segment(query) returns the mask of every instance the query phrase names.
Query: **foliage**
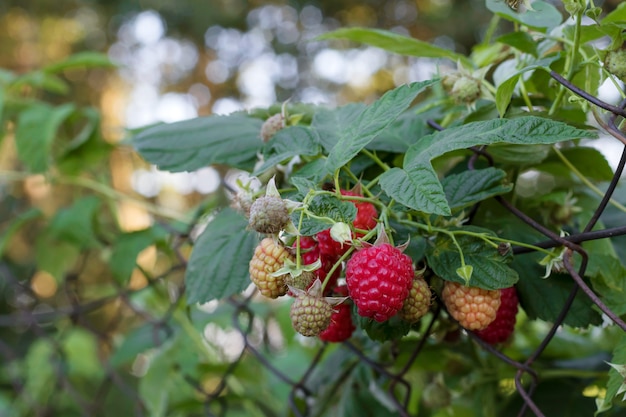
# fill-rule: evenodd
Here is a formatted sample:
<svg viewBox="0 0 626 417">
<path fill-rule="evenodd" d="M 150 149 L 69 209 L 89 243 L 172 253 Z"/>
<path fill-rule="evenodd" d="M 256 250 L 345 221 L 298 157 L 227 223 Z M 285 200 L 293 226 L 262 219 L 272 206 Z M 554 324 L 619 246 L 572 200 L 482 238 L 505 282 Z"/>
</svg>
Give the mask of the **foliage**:
<svg viewBox="0 0 626 417">
<path fill-rule="evenodd" d="M 4 175 L 0 187 L 41 178 L 64 198 L 53 209 L 20 203 L 16 218 L 0 217 L 1 290 L 16 299 L 1 305 L 0 326 L 15 327 L 0 342 L 3 358 L 0 393 L 0 413 L 10 415 L 89 415 L 93 396 L 107 404 L 105 415 L 141 413 L 156 416 L 209 415 L 287 415 L 285 403 L 294 415 L 513 415 L 526 406 L 556 415 L 623 414 L 619 365 L 624 365 L 626 264 L 614 237 L 625 234 L 623 193 L 614 192 L 626 159 L 614 170 L 590 144 L 601 134 L 626 142 L 619 120 L 626 115 L 623 108 L 597 99 L 600 85 L 619 81 L 601 65 L 607 52 L 625 44 L 625 3 L 606 16 L 589 1 L 565 0 L 565 15 L 551 4 L 539 0 L 516 12 L 502 1 L 486 0 L 495 28 L 502 19 L 513 22 L 515 30 L 494 39 L 492 31 L 467 57 L 415 39 L 380 30 L 347 27 L 321 36 L 319 40 L 345 39 L 408 56 L 456 60 L 456 72 L 396 87 L 369 104 L 353 103 L 332 109 L 321 106 L 284 104 L 286 126 L 264 144 L 259 135 L 268 111 L 242 112 L 153 126 L 134 134 L 129 142 L 146 161 L 170 172 L 192 171 L 212 164 L 257 178 L 263 187 L 240 181 L 231 196 L 222 189 L 185 216 L 175 216 L 159 207 L 113 190 L 104 168 L 106 158 L 118 147 L 102 140 L 99 112 L 70 103 L 55 104 L 24 92 L 67 92 L 59 71 L 109 64 L 101 55 L 83 54 L 24 76 L 4 71 L 0 80 L 0 112 L 5 140 L 14 142 L 20 166 Z M 254 294 L 247 267 L 260 236 L 248 228 L 245 206 L 275 182 L 282 197 L 289 201 L 292 223 L 277 239 L 294 248 L 295 265 L 285 265 L 294 276 L 303 272 L 301 240 L 338 224 L 348 224 L 354 242 L 334 263 L 323 284 L 330 291 L 332 271 L 342 269 L 358 247 L 386 239 L 405 249 L 437 295 L 427 316 L 414 325 L 395 317 L 381 324 L 352 314 L 357 329 L 347 343 L 330 345 L 296 336 L 289 319 L 290 296 L 271 302 Z M 513 341 L 489 348 L 471 332 L 459 329 L 439 299 L 444 280 L 492 290 L 515 286 L 522 304 Z M 116 205 L 133 200 L 157 218 L 153 226 L 133 231 L 122 229 Z M 27 289 L 37 275 L 49 277 L 66 291 L 49 301 Z M 35 236 L 37 249 L 27 261 L 13 258 L 10 245 L 24 236 Z M 377 208 L 377 227 L 368 231 L 353 225 L 364 202 Z M 147 267 L 138 260 L 146 249 L 156 251 L 154 266 Z M 607 50 L 599 50 L 591 43 L 603 36 L 610 40 Z M 583 16 L 593 17 L 594 24 L 582 26 Z M 600 312 L 613 323 L 604 326 Z M 594 115 L 599 128 L 589 122 Z"/>
</svg>

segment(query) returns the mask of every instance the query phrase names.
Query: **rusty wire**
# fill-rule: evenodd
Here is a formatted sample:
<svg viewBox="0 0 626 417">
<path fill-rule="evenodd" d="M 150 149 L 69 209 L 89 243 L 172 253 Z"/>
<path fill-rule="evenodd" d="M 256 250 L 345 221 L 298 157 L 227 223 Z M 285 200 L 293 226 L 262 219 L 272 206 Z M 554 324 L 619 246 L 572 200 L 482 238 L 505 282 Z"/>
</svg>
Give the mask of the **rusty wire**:
<svg viewBox="0 0 626 417">
<path fill-rule="evenodd" d="M 582 292 L 621 329 L 626 331 L 626 323 L 605 305 L 583 279 L 587 263 L 588 255 L 580 244 L 586 241 L 609 238 L 626 234 L 626 226 L 600 230 L 592 230 L 612 197 L 626 164 L 626 150 L 625 146 L 613 178 L 592 217 L 581 232 L 563 237 L 527 215 L 501 196 L 496 199 L 504 208 L 547 238 L 543 241 L 530 243 L 539 248 L 565 247 L 564 265 L 574 285 L 558 316 L 538 346 L 522 361 L 511 358 L 483 341 L 470 331 L 466 335 L 487 353 L 515 369 L 515 388 L 524 401 L 517 416 L 526 416 L 528 410 L 538 417 L 545 415 L 533 400 L 533 395 L 539 383 L 539 375 L 533 366 L 551 342 L 569 311 L 577 294 Z M 182 299 L 184 284 L 178 284 L 177 296 L 165 312 L 157 316 L 135 305 L 131 297 L 144 289 L 131 290 L 118 286 L 115 294 L 84 302 L 79 295 L 80 284 L 74 275 L 67 278 L 63 288 L 68 302 L 67 306 L 44 312 L 38 312 L 28 307 L 17 306 L 13 312 L 0 316 L 0 327 L 19 328 L 51 343 L 59 355 L 62 351 L 59 343 L 45 328 L 61 319 L 70 319 L 72 323 L 92 333 L 103 347 L 112 347 L 111 333 L 123 318 L 120 314 L 112 319 L 107 330 L 96 329 L 86 318 L 89 314 L 117 302 L 152 328 L 153 344 L 158 348 L 173 331 L 169 322 Z M 317 396 L 308 385 L 309 380 L 318 367 L 322 366 L 327 344 L 319 345 L 304 373 L 296 376 L 290 375 L 272 363 L 264 352 L 251 341 L 256 315 L 251 306 L 253 296 L 235 295 L 224 301 L 233 308 L 232 327 L 240 334 L 244 347 L 228 365 L 213 388 L 209 390 L 191 375 L 183 375 L 183 379 L 197 392 L 204 405 L 200 416 L 226 416 L 230 407 L 223 395 L 234 372 L 247 355 L 251 355 L 280 381 L 290 387 L 287 405 L 295 416 L 307 416 L 310 412 L 309 403 Z M 401 416 L 410 417 L 408 408 L 412 385 L 405 377 L 426 345 L 445 306 L 438 300 L 406 363 L 401 364 L 371 356 L 354 342 L 343 342 L 343 347 L 353 355 L 355 362 L 328 384 L 337 386 L 341 384 L 357 363 L 364 364 L 387 381 L 387 395 Z M 85 398 L 69 379 L 60 361 L 55 369 L 56 379 L 54 390 L 68 393 L 85 417 L 101 415 L 99 408 L 113 386 L 133 401 L 135 416 L 149 416 L 146 405 L 136 389 L 120 371 L 111 366 L 104 352 L 100 352 L 104 375 L 93 398 Z M 596 112 L 596 119 L 607 132 L 626 145 L 626 136 L 617 126 L 618 119 L 625 116 L 626 100 L 617 106 L 607 104 L 577 88 L 555 72 L 550 75 L 567 88 L 597 106 L 611 113 L 607 120 Z M 180 250 L 181 243 L 189 239 L 189 233 L 179 233 L 173 249 L 177 262 L 167 271 L 154 278 L 144 271 L 150 287 L 185 269 L 186 261 Z M 0 273 L 13 293 L 29 293 L 30 289 L 1 264 Z M 13 346 L 0 339 L 0 358 L 6 364 L 18 361 L 20 354 Z M 491 166 L 494 162 L 486 146 L 472 148 L 473 154 L 468 162 L 468 169 L 473 169 L 478 158 L 483 158 Z M 16 374 L 8 377 L 14 392 L 28 402 L 28 393 L 24 388 L 24 382 Z M 513 254 L 520 256 L 530 252 L 526 247 L 513 247 Z M 49 409 L 34 409 L 33 416 L 49 416 Z M 573 265 L 574 253 L 582 259 L 578 270 Z M 437 131 L 444 129 L 433 121 L 428 122 Z M 472 219 L 477 207 L 468 216 Z"/>
</svg>

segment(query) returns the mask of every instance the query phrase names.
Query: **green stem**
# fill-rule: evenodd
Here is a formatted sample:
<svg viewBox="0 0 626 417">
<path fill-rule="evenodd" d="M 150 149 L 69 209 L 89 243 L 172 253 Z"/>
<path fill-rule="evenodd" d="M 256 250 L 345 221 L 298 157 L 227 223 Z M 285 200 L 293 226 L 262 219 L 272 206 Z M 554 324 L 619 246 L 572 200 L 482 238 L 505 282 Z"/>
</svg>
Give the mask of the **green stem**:
<svg viewBox="0 0 626 417">
<path fill-rule="evenodd" d="M 538 373 L 541 378 L 600 378 L 606 377 L 607 373 L 606 371 L 592 371 L 588 370 L 568 369 L 556 369 L 552 370 L 543 370 Z"/>
<path fill-rule="evenodd" d="M 603 198 L 604 193 L 597 187 L 583 174 L 568 160 L 556 146 L 552 146 L 553 150 L 561 160 L 582 182 L 590 189 L 599 196 Z M 609 199 L 609 203 L 622 212 L 626 213 L 626 207 L 613 199 Z"/>
<path fill-rule="evenodd" d="M 411 221 L 401 221 L 401 223 L 412 226 L 425 231 L 430 234 L 437 233 L 442 233 L 448 235 L 452 239 L 454 235 L 464 235 L 480 239 L 484 241 L 492 247 L 496 248 L 499 246 L 493 242 L 499 242 L 508 243 L 515 246 L 525 247 L 551 256 L 554 254 L 549 250 L 526 243 L 494 236 L 488 235 L 484 233 L 480 233 L 462 230 L 458 230 L 452 231 L 432 226 L 433 225 L 425 225 Z M 455 244 L 456 240 L 454 240 Z"/>
<path fill-rule="evenodd" d="M 327 284 L 334 273 L 337 269 L 344 261 L 348 259 L 355 250 L 354 244 L 335 262 L 335 263 L 327 273 L 321 288 L 323 294 Z M 368 240 L 375 235 L 377 229 L 375 229 L 368 232 L 361 240 Z"/>
<path fill-rule="evenodd" d="M 187 316 L 180 312 L 174 313 L 174 317 L 181 326 L 186 335 L 190 338 L 200 354 L 209 362 L 213 360 L 213 359 L 209 353 L 203 337 L 201 335 L 202 333 L 197 330 L 191 323 Z"/>
<path fill-rule="evenodd" d="M 530 111 L 532 112 L 534 107 L 533 106 L 527 91 L 524 80 L 523 81 L 523 76 L 520 76 L 519 80 L 520 90 L 523 99 L 525 103 L 529 110 Z"/>
<path fill-rule="evenodd" d="M 385 171 L 391 170 L 390 169 L 390 167 L 385 163 L 381 160 L 378 157 L 375 153 L 370 151 L 366 149 L 362 149 L 361 152 L 366 155 L 371 159 Z"/>
<path fill-rule="evenodd" d="M 576 61 L 578 50 L 580 46 L 582 19 L 585 10 L 581 10 L 574 16 L 575 20 L 574 33 L 574 41 L 565 64 L 565 78 L 570 81 L 573 76 L 576 66 Z M 565 87 L 561 85 L 556 97 L 549 111 L 549 115 L 552 116 L 559 107 L 564 96 L 567 91 Z"/>
<path fill-rule="evenodd" d="M 491 44 L 494 35 L 500 20 L 499 16 L 494 14 L 490 21 L 490 22 L 485 33 L 485 37 L 482 43 L 483 45 L 487 45 Z"/>
</svg>

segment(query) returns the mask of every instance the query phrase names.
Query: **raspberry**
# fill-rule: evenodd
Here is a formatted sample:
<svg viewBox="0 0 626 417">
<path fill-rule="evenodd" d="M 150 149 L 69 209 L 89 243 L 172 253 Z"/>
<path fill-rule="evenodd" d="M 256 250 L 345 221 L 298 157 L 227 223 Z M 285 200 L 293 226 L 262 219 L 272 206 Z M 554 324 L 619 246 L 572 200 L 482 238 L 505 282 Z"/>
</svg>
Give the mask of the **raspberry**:
<svg viewBox="0 0 626 417">
<path fill-rule="evenodd" d="M 414 280 L 413 281 L 407 297 L 404 302 L 402 309 L 398 313 L 400 318 L 411 323 L 415 323 L 428 312 L 431 302 L 432 295 L 429 287 L 425 280 L 421 277 Z"/>
<path fill-rule="evenodd" d="M 268 237 L 262 240 L 256 248 L 249 265 L 249 270 L 251 279 L 263 295 L 270 298 L 276 298 L 286 294 L 287 290 L 285 279 L 288 274 L 276 276 L 271 275 L 284 266 L 285 260 L 292 257 L 285 247 L 275 242 L 274 239 Z"/>
<path fill-rule="evenodd" d="M 301 258 L 302 265 L 309 265 L 313 264 L 319 260 L 321 261 L 321 267 L 313 271 L 315 275 L 322 282 L 324 281 L 329 271 L 337 261 L 338 257 L 325 256 L 320 254 L 320 250 L 317 241 L 313 238 L 308 236 L 304 236 L 300 238 Z M 333 290 L 341 273 L 341 267 L 338 267 L 333 274 L 326 286 L 327 293 Z M 313 283 L 310 281 L 309 286 Z"/>
<path fill-rule="evenodd" d="M 298 289 L 304 290 L 308 289 L 317 278 L 316 273 L 307 271 L 302 271 L 299 275 L 295 276 L 291 274 L 286 274 L 285 279 L 285 283 L 288 287 L 292 287 Z M 289 288 L 287 294 L 290 296 L 295 297 L 295 295 Z"/>
<path fill-rule="evenodd" d="M 342 255 L 350 248 L 350 244 L 343 243 L 343 244 L 332 239 L 330 232 L 330 229 L 327 229 L 317 233 L 316 237 L 318 242 L 319 251 L 321 255 L 331 257 L 331 258 L 338 257 Z"/>
<path fill-rule="evenodd" d="M 442 298 L 450 315 L 463 327 L 469 330 L 481 330 L 486 328 L 495 319 L 497 311 L 501 303 L 500 290 L 487 290 L 476 287 L 465 286 L 455 282 L 447 281 L 446 280 L 442 294 Z"/>
<path fill-rule="evenodd" d="M 331 342 L 341 342 L 350 338 L 355 328 L 351 316 L 351 309 L 349 305 L 344 303 L 335 307 L 330 320 L 328 327 L 319 334 L 319 338 L 324 341 Z"/>
<path fill-rule="evenodd" d="M 351 201 L 357 209 L 357 214 L 352 224 L 355 228 L 363 230 L 370 230 L 375 228 L 377 224 L 376 219 L 378 214 L 374 205 L 368 202 L 363 202 Z M 351 245 L 348 243 L 342 243 L 335 240 L 331 237 L 331 229 L 326 229 L 316 235 L 319 245 L 320 253 L 322 256 L 339 257 L 346 253 Z M 347 196 L 362 196 L 359 193 L 347 190 L 340 190 L 341 194 Z M 357 234 L 357 236 L 363 236 L 363 234 Z"/>
<path fill-rule="evenodd" d="M 296 331 L 304 336 L 310 337 L 318 335 L 329 326 L 333 312 L 333 307 L 323 298 L 304 292 L 298 294 L 290 309 L 290 316 L 293 326 Z"/>
<path fill-rule="evenodd" d="M 346 280 L 350 295 L 357 306 L 359 315 L 371 318 L 379 322 L 385 321 L 395 315 L 401 309 L 411 287 L 414 273 L 411 259 L 397 248 L 386 243 L 377 246 L 373 246 L 359 250 L 348 261 L 346 269 Z"/>
<path fill-rule="evenodd" d="M 287 207 L 285 203 L 281 198 L 273 196 L 263 196 L 254 201 L 250 208 L 249 226 L 254 230 L 261 233 L 274 234 L 280 232 L 286 226 L 290 219 Z"/>
<path fill-rule="evenodd" d="M 311 237 L 305 236 L 300 237 L 300 249 L 301 265 L 309 265 L 313 264 L 319 260 L 320 256 L 318 245 L 316 241 Z M 296 250 L 296 245 L 294 242 L 293 249 L 294 254 Z"/>
<path fill-rule="evenodd" d="M 614 75 L 622 81 L 626 82 L 626 49 L 621 49 L 617 50 L 608 52 L 604 60 L 604 64 L 607 71 Z"/>
<path fill-rule="evenodd" d="M 378 215 L 377 211 L 374 205 L 368 202 L 352 201 L 357 209 L 357 214 L 353 224 L 355 228 L 365 230 L 371 230 L 375 228 L 377 224 L 376 219 Z M 345 196 L 356 196 L 361 197 L 362 195 L 356 192 L 352 191 L 344 190 L 340 190 L 341 194 Z"/>
<path fill-rule="evenodd" d="M 317 269 L 315 272 L 319 279 L 323 282 L 329 272 L 337 261 L 338 261 L 339 257 L 319 256 L 322 264 L 321 268 Z M 336 268 L 328 282 L 326 286 L 327 291 L 332 291 L 336 287 L 337 281 L 340 276 L 342 269 L 341 265 Z"/>
<path fill-rule="evenodd" d="M 263 142 L 267 142 L 280 130 L 284 128 L 285 124 L 283 115 L 281 113 L 277 113 L 268 118 L 263 124 L 261 128 L 261 137 Z"/>
<path fill-rule="evenodd" d="M 470 104 L 477 100 L 481 94 L 481 81 L 468 74 L 457 72 L 458 73 L 449 74 L 443 77 L 442 84 L 444 88 L 455 100 L 459 104 L 463 103 Z"/>
<path fill-rule="evenodd" d="M 493 345 L 507 341 L 512 334 L 514 330 L 518 308 L 518 299 L 515 287 L 510 287 L 501 290 L 501 304 L 497 311 L 495 320 L 484 329 L 475 332 L 479 337 L 486 342 Z"/>
</svg>

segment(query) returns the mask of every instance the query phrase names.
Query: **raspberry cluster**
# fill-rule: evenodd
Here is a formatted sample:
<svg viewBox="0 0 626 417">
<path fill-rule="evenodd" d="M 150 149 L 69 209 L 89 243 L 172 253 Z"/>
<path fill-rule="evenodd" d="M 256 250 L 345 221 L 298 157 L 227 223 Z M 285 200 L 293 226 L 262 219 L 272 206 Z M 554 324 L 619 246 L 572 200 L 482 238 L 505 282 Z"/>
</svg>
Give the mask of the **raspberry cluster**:
<svg viewBox="0 0 626 417">
<path fill-rule="evenodd" d="M 321 231 L 312 236 L 301 236 L 288 247 L 280 234 L 291 224 L 285 200 L 276 196 L 277 191 L 273 190 L 264 197 L 257 198 L 250 210 L 249 223 L 251 228 L 262 233 L 271 234 L 259 243 L 249 264 L 250 277 L 263 296 L 275 298 L 288 294 L 294 298 L 290 313 L 293 328 L 299 333 L 308 337 L 316 336 L 327 342 L 341 342 L 350 338 L 355 328 L 352 318 L 352 304 L 359 316 L 381 323 L 397 317 L 406 324 L 415 324 L 430 310 L 432 295 L 430 287 L 421 275 L 416 276 L 412 259 L 403 252 L 403 248 L 392 246 L 383 232 L 374 245 L 361 239 L 367 231 L 376 228 L 378 214 L 374 205 L 361 199 L 358 191 L 341 190 L 342 195 L 357 198 L 351 201 L 358 211 L 352 224 L 336 223 L 333 228 Z M 486 342 L 495 344 L 505 342 L 513 331 L 518 302 L 514 288 L 502 290 L 486 290 L 445 280 L 441 297 L 451 317 L 467 330 L 473 331 Z M 345 285 L 340 285 L 341 276 L 345 271 Z"/>
</svg>

